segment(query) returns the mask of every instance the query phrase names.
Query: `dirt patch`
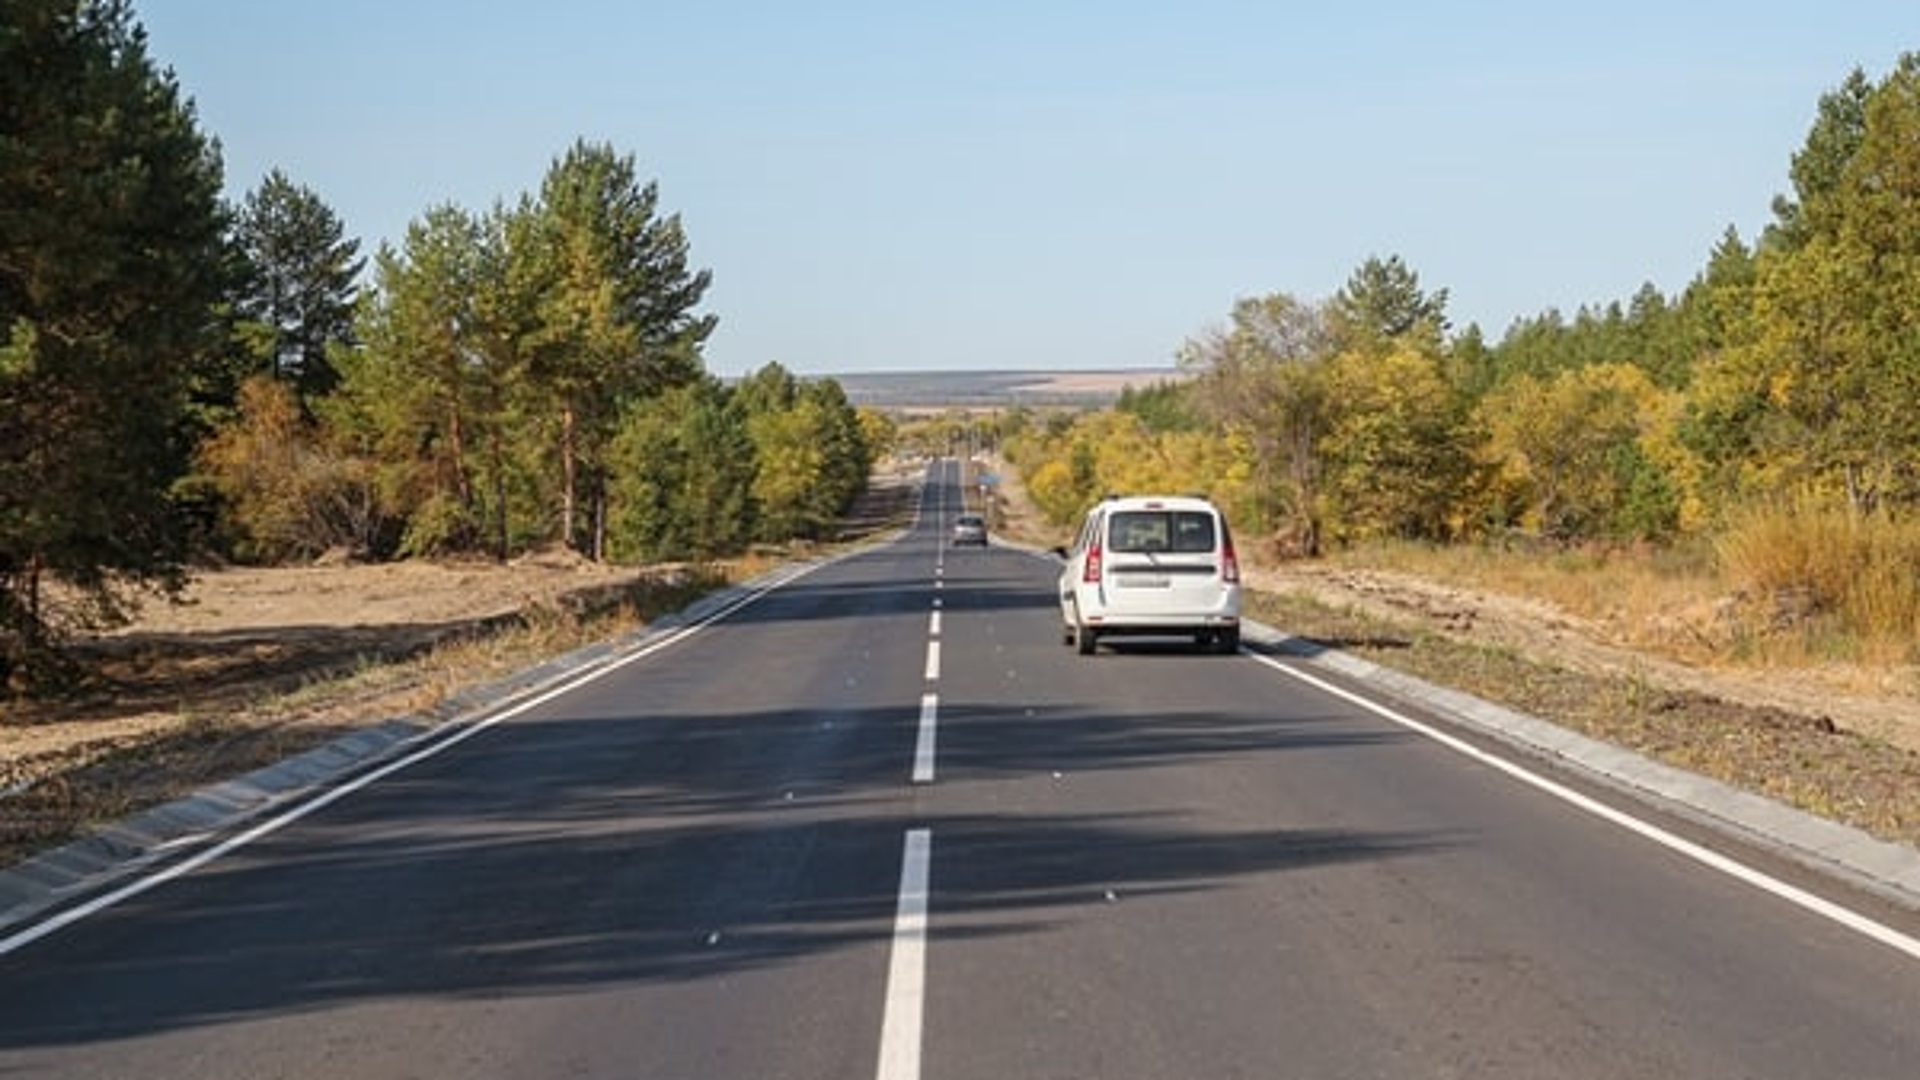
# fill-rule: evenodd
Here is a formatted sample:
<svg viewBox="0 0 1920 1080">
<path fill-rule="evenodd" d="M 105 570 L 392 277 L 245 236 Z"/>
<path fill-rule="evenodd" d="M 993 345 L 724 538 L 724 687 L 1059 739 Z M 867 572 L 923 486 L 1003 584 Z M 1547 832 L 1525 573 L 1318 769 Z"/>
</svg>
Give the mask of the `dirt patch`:
<svg viewBox="0 0 1920 1080">
<path fill-rule="evenodd" d="M 259 767 L 368 725 L 430 709 L 463 687 L 504 678 L 553 654 L 629 629 L 726 579 L 728 567 L 614 568 L 530 560 L 511 565 L 406 564 L 212 572 L 198 576 L 178 604 L 154 604 L 120 632 L 75 643 L 72 656 L 84 682 L 59 700 L 9 701 L 0 712 L 0 865 L 140 809 Z"/>
</svg>

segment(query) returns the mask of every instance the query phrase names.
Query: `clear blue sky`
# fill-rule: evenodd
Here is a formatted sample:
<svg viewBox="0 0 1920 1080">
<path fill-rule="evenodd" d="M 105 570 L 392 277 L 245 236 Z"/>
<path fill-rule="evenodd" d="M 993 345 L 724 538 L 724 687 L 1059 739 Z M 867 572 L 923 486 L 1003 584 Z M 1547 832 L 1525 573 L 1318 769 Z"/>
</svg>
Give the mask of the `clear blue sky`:
<svg viewBox="0 0 1920 1080">
<path fill-rule="evenodd" d="M 731 376 L 775 360 L 804 375 L 894 370 L 1121 368 L 1165 366 L 1183 341 L 1222 322 L 1238 297 L 1276 292 L 1321 300 L 1370 255 L 1400 255 L 1430 289 L 1448 288 L 1456 327 L 1475 321 L 1496 340 L 1515 318 L 1626 298 L 1645 281 L 1671 294 L 1686 285 L 1729 224 L 1749 238 L 1765 223 L 1822 95 L 1858 66 L 1877 79 L 1920 43 L 1920 13 L 1911 0 L 1615 0 L 1605 3 L 1157 0 L 871 2 L 370 0 L 135 0 L 157 62 L 173 69 L 224 152 L 230 194 L 238 199 L 274 166 L 321 195 L 370 252 L 441 202 L 480 211 L 536 188 L 551 161 L 581 136 L 631 154 L 687 229 L 695 262 L 715 275 L 704 309 L 721 317 L 707 354 L 709 370 Z"/>
</svg>

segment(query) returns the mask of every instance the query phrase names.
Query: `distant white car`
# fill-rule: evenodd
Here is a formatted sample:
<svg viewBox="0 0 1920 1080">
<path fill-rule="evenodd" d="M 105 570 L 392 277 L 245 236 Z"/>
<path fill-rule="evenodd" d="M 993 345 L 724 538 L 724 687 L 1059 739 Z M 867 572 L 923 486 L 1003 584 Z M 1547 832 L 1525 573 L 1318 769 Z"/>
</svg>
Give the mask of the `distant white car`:
<svg viewBox="0 0 1920 1080">
<path fill-rule="evenodd" d="M 984 516 L 979 514 L 963 513 L 956 517 L 952 533 L 951 543 L 956 546 L 969 545 L 988 546 L 987 526 Z"/>
<path fill-rule="evenodd" d="M 1087 513 L 1072 547 L 1054 549 L 1066 561 L 1058 582 L 1066 644 L 1075 644 L 1082 655 L 1093 654 L 1100 638 L 1122 635 L 1190 635 L 1198 645 L 1223 653 L 1237 653 L 1240 641 L 1240 571 L 1227 519 L 1208 499 L 1188 496 L 1108 497 Z"/>
</svg>

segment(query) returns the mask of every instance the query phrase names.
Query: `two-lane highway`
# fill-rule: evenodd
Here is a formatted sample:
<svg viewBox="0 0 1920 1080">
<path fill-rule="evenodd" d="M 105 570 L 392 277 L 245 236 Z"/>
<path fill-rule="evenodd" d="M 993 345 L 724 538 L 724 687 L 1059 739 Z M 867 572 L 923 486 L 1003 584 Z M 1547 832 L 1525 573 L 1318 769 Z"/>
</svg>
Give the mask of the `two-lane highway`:
<svg viewBox="0 0 1920 1080">
<path fill-rule="evenodd" d="M 1368 708 L 1286 675 L 1287 660 L 1200 655 L 1181 643 L 1125 642 L 1087 658 L 1062 645 L 1051 561 L 1009 548 L 949 549 L 944 533 L 964 496 L 953 461 L 931 470 L 918 522 L 897 541 L 814 568 L 667 646 L 635 655 L 178 877 L 0 955 L 0 1077 L 922 1077 L 1912 1077 L 1920 1064 L 1920 960 L 1659 845 Z"/>
</svg>

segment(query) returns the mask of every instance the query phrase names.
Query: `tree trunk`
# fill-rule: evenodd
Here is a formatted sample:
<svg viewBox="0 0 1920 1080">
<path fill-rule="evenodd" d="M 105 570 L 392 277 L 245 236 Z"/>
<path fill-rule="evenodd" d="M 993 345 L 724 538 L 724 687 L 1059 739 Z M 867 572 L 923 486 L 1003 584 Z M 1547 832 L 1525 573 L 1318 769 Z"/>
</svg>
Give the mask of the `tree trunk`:
<svg viewBox="0 0 1920 1080">
<path fill-rule="evenodd" d="M 470 513 L 474 505 L 473 493 L 465 462 L 464 435 L 459 408 L 449 409 L 449 447 L 455 492 L 463 508 Z"/>
<path fill-rule="evenodd" d="M 497 430 L 491 435 L 494 481 L 496 560 L 504 564 L 510 556 L 509 520 L 507 504 L 508 488 L 501 435 Z"/>
<path fill-rule="evenodd" d="M 572 405 L 563 406 L 561 442 L 563 479 L 562 534 L 563 544 L 569 549 L 576 549 L 575 521 L 577 500 L 576 489 L 578 480 L 575 439 L 576 415 Z"/>
<path fill-rule="evenodd" d="M 594 534 L 593 549 L 591 557 L 594 562 L 604 562 L 606 557 L 607 525 L 607 500 L 604 485 L 601 486 L 595 500 L 594 511 Z"/>
<path fill-rule="evenodd" d="M 43 557 L 40 552 L 36 551 L 28 557 L 25 578 L 25 589 L 26 641 L 35 648 L 45 642 L 42 614 L 41 585 L 44 567 Z"/>
</svg>

